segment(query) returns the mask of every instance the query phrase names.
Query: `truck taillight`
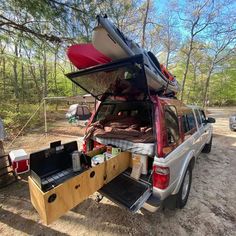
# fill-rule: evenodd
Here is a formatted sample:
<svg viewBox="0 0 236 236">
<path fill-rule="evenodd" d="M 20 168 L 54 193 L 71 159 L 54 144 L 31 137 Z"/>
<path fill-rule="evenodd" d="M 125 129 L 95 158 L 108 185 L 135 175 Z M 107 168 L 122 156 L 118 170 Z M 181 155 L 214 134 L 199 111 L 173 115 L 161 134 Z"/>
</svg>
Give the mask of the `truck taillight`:
<svg viewBox="0 0 236 236">
<path fill-rule="evenodd" d="M 87 151 L 87 145 L 86 141 L 83 141 L 82 148 L 82 150 L 85 154 Z"/>
<path fill-rule="evenodd" d="M 161 189 L 166 189 L 169 185 L 170 175 L 170 171 L 169 167 L 154 166 L 153 169 L 154 170 L 153 173 L 153 186 Z"/>
</svg>

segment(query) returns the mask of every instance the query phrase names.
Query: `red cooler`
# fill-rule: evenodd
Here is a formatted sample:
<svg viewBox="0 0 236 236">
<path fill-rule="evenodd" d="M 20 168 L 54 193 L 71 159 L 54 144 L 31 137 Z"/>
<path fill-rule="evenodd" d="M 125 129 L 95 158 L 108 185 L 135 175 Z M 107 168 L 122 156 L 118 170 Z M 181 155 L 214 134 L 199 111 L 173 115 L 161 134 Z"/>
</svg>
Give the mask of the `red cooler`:
<svg viewBox="0 0 236 236">
<path fill-rule="evenodd" d="M 25 151 L 26 150 L 20 149 L 18 150 L 14 150 L 9 153 L 10 158 L 12 163 L 12 166 L 16 174 L 21 174 L 29 171 L 29 157 Z"/>
</svg>

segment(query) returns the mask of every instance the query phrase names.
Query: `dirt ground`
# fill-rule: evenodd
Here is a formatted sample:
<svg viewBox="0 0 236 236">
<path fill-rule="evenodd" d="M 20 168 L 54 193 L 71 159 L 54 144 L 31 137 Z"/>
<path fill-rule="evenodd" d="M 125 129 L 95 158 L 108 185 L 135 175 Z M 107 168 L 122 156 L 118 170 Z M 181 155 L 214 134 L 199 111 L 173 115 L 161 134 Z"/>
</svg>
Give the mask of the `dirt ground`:
<svg viewBox="0 0 236 236">
<path fill-rule="evenodd" d="M 193 172 L 193 180 L 188 202 L 185 208 L 181 210 L 168 210 L 160 211 L 154 214 L 143 211 L 133 214 L 104 198 L 99 204 L 94 201 L 95 194 L 66 214 L 49 226 L 45 226 L 41 221 L 37 213 L 32 206 L 30 200 L 26 175 L 18 182 L 0 190 L 0 235 L 236 235 L 236 132 L 230 132 L 228 125 L 228 115 L 236 111 L 236 109 L 230 108 L 227 109 L 210 109 L 211 116 L 215 117 L 217 122 L 214 125 L 214 133 L 213 146 L 211 154 L 201 154 L 198 159 Z M 61 139 L 64 141 L 76 140 L 76 136 L 72 137 L 66 135 L 58 137 L 54 134 L 40 137 L 33 135 L 21 138 L 14 146 L 21 145 L 28 151 L 32 151 L 42 147 L 46 147 L 50 141 Z M 77 141 L 81 141 L 80 137 Z"/>
</svg>

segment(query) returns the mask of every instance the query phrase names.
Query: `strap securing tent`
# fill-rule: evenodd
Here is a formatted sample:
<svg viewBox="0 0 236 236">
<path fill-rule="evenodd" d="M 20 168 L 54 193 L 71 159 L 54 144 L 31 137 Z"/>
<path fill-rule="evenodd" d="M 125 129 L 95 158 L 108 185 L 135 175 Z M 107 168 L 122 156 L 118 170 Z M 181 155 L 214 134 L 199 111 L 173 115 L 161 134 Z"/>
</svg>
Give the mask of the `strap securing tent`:
<svg viewBox="0 0 236 236">
<path fill-rule="evenodd" d="M 18 133 L 14 138 L 11 143 L 7 146 L 7 149 L 9 149 L 15 141 L 17 138 L 23 131 L 29 123 L 39 110 L 44 103 L 44 99 L 43 99 L 38 107 L 28 120 Z"/>
</svg>

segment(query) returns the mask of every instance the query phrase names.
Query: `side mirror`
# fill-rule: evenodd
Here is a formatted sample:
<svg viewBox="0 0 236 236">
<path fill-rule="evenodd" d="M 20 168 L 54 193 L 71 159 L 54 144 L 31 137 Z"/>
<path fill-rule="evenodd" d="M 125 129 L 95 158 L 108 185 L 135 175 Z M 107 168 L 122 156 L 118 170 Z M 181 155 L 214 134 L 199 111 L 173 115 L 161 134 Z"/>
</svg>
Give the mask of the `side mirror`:
<svg viewBox="0 0 236 236">
<path fill-rule="evenodd" d="M 210 117 L 208 117 L 208 120 L 207 118 L 206 123 L 215 123 L 216 122 L 214 118 Z"/>
</svg>

